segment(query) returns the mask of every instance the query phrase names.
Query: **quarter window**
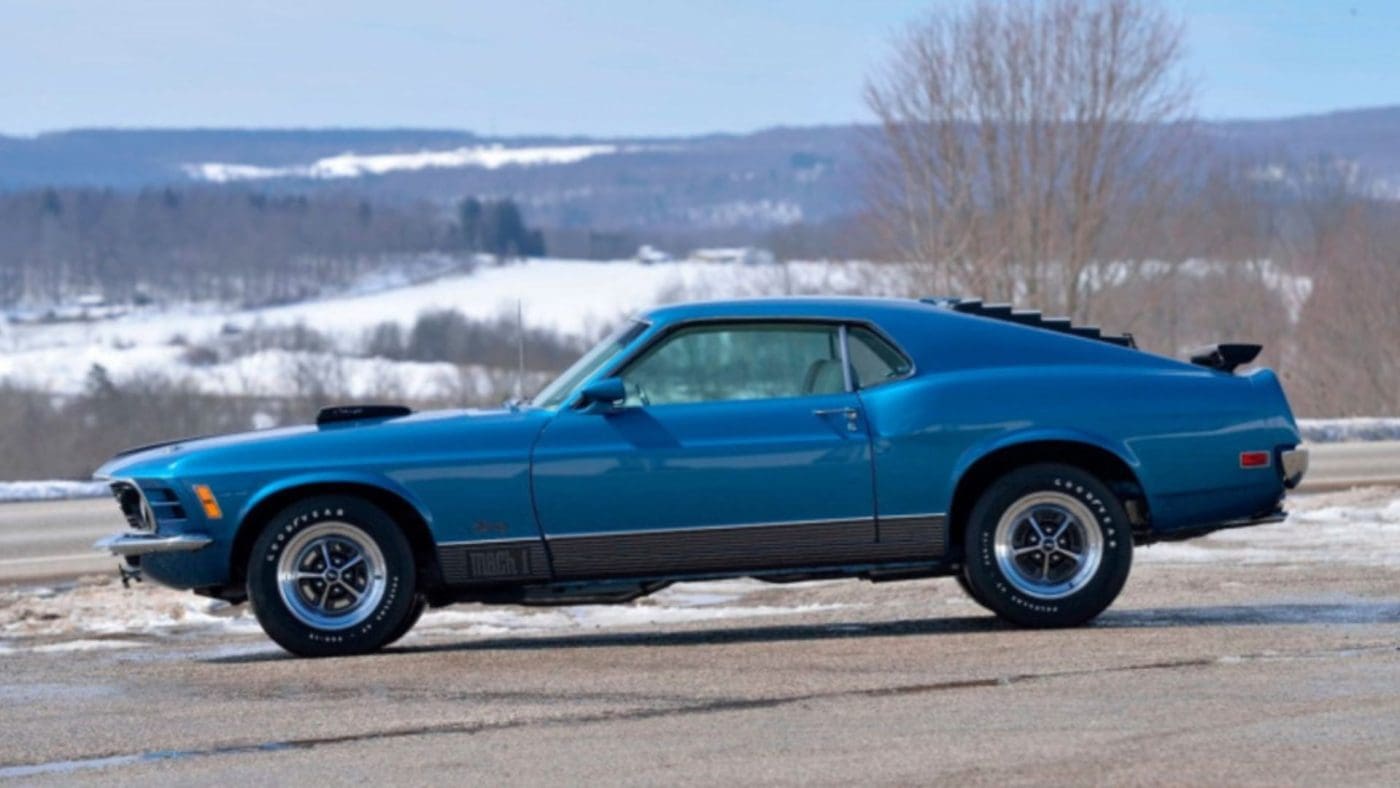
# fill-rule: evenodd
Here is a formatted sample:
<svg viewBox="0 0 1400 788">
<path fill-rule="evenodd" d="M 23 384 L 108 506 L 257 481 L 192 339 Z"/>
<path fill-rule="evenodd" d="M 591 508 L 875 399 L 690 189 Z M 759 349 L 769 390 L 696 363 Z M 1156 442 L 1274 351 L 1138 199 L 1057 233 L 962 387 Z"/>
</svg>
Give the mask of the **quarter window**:
<svg viewBox="0 0 1400 788">
<path fill-rule="evenodd" d="M 848 329 L 848 345 L 853 375 L 857 388 L 867 389 L 904 376 L 912 369 L 910 362 L 895 348 L 874 332 L 866 328 L 855 326 Z"/>
<path fill-rule="evenodd" d="M 838 329 L 831 325 L 808 323 L 758 323 L 705 325 L 682 329 L 632 363 L 622 374 L 629 406 L 780 398 L 836 393 L 845 391 Z"/>
</svg>

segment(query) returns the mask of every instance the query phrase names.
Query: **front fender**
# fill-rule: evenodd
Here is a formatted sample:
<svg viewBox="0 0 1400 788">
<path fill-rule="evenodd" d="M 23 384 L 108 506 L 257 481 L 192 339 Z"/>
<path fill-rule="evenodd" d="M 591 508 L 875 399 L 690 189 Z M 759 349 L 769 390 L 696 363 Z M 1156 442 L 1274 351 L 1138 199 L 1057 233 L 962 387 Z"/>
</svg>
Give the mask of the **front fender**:
<svg viewBox="0 0 1400 788">
<path fill-rule="evenodd" d="M 430 509 L 408 488 L 386 475 L 363 471 L 342 471 L 317 472 L 279 478 L 263 486 L 247 498 L 240 510 L 237 519 L 239 532 L 245 526 L 250 515 L 271 499 L 296 488 L 330 485 L 342 485 L 374 488 L 400 498 L 413 508 L 430 530 L 433 522 Z"/>
</svg>

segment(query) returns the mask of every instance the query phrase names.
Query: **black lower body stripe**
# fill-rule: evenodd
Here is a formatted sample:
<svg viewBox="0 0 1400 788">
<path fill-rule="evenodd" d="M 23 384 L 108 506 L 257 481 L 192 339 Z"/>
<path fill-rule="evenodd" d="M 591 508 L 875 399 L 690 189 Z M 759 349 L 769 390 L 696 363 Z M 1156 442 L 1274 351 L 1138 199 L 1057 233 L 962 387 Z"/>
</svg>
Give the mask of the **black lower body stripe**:
<svg viewBox="0 0 1400 788">
<path fill-rule="evenodd" d="M 604 534 L 550 539 L 550 548 L 556 576 L 562 579 L 645 576 L 675 573 L 741 571 L 863 563 L 900 562 L 942 558 L 947 548 L 946 518 L 939 516 L 880 520 L 878 542 L 875 521 L 869 519 L 722 528 Z"/>
</svg>

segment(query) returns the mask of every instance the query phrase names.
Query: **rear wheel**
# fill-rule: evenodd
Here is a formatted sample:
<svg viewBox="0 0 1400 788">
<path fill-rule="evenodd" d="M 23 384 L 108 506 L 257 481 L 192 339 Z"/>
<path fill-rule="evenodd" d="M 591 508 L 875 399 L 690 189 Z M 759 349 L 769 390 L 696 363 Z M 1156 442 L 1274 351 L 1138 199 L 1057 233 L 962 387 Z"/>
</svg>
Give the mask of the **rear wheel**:
<svg viewBox="0 0 1400 788">
<path fill-rule="evenodd" d="M 387 514 L 362 499 L 343 496 L 323 496 L 302 500 L 274 516 L 253 546 L 247 577 L 249 600 L 264 631 L 284 649 L 301 656 L 333 656 L 365 653 L 377 649 L 408 632 L 419 596 L 415 589 L 415 568 L 411 547 L 400 529 Z"/>
<path fill-rule="evenodd" d="M 981 598 L 976 590 L 971 585 L 968 580 L 964 569 L 956 572 L 954 576 L 958 585 L 972 600 L 985 609 L 992 610 L 992 608 Z"/>
<path fill-rule="evenodd" d="M 966 579 L 971 596 L 1000 617 L 1018 625 L 1036 627 L 1074 626 L 1092 619 L 1109 606 L 1124 586 L 1131 566 L 1132 542 L 1125 510 L 1105 484 L 1087 472 L 1069 465 L 1043 464 L 1018 469 L 997 480 L 983 494 L 972 510 L 967 527 Z"/>
</svg>

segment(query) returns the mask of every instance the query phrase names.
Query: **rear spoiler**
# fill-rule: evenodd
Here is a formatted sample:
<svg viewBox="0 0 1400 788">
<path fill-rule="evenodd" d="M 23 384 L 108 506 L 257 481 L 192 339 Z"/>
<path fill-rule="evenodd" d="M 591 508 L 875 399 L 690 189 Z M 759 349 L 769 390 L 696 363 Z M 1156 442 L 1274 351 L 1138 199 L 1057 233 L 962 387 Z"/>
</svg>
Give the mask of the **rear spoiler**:
<svg viewBox="0 0 1400 788">
<path fill-rule="evenodd" d="M 1190 361 L 1194 364 L 1226 372 L 1233 372 L 1237 367 L 1255 361 L 1263 347 L 1257 344 L 1235 343 L 1222 343 L 1212 346 L 1203 347 L 1191 352 Z"/>
</svg>

